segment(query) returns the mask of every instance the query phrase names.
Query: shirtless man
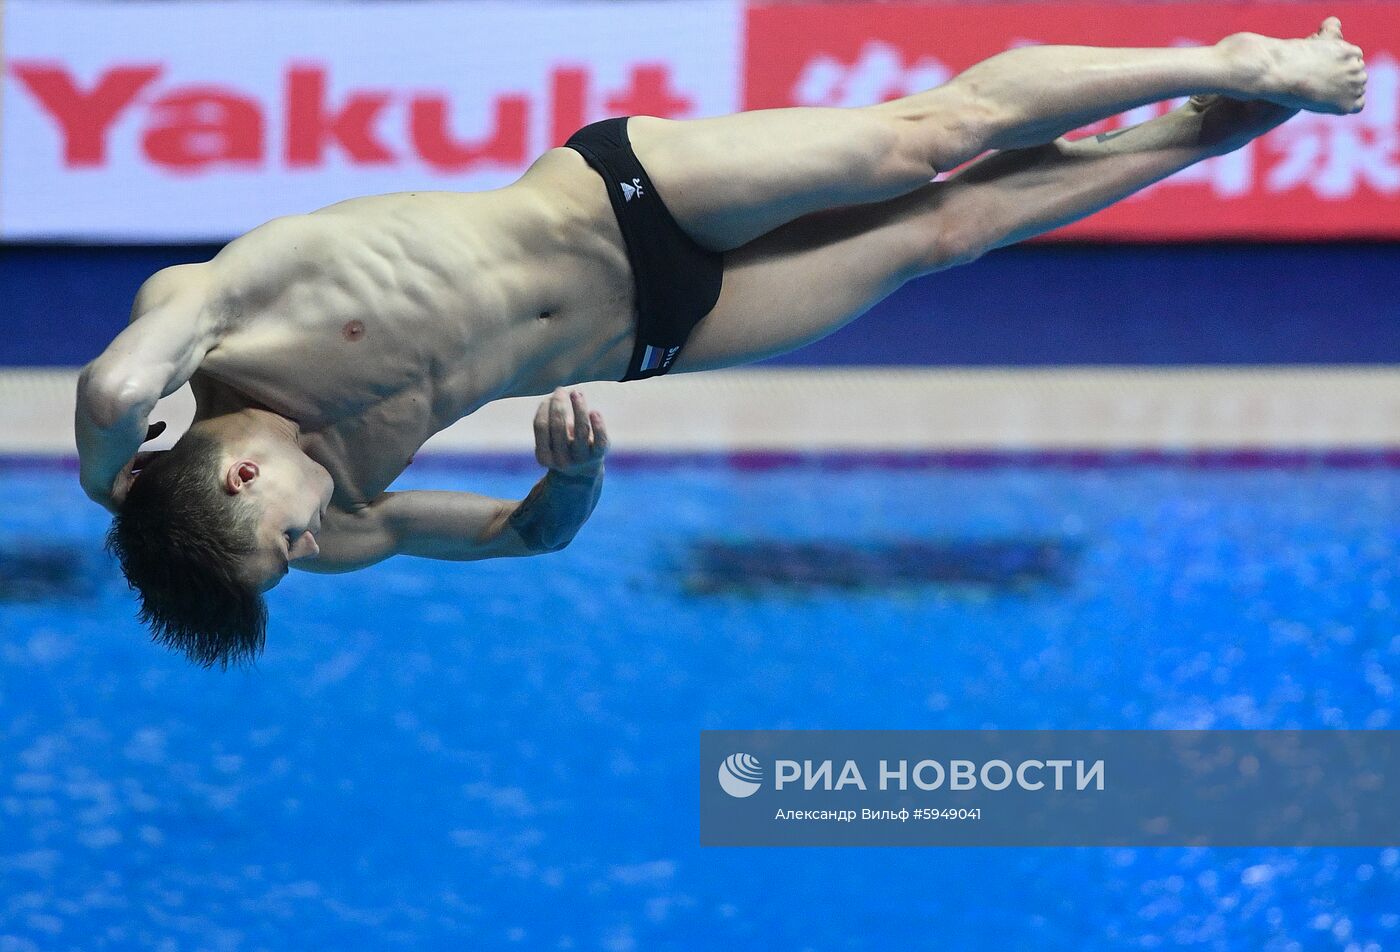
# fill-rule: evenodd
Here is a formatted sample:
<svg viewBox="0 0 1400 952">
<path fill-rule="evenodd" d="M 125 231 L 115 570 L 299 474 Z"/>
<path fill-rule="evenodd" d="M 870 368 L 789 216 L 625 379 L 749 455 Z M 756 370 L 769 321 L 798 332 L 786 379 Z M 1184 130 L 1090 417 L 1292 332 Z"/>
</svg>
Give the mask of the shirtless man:
<svg viewBox="0 0 1400 952">
<path fill-rule="evenodd" d="M 637 117 L 594 124 L 540 158 L 516 184 L 487 193 L 404 193 L 352 199 L 309 214 L 274 220 L 231 242 L 209 262 L 162 269 L 139 289 L 129 325 L 79 377 L 76 422 L 83 489 L 116 515 L 109 538 L 156 638 L 206 665 L 252 658 L 263 645 L 266 613 L 261 595 L 293 566 L 326 573 L 359 569 L 398 553 L 457 561 L 552 552 L 565 546 L 592 511 L 601 491 L 606 440 L 600 416 L 560 385 L 729 367 L 782 352 L 829 334 L 911 279 L 1076 220 L 1202 159 L 1234 150 L 1303 109 L 1339 115 L 1361 110 L 1366 80 L 1362 55 L 1330 17 L 1314 36 L 1290 41 L 1238 33 L 1211 47 L 1160 49 L 1033 47 L 1001 53 L 930 91 L 868 108 L 781 109 L 690 121 Z M 384 492 L 429 436 L 492 400 L 554 391 L 535 416 L 537 457 L 549 471 L 520 503 L 459 492 Z M 138 455 L 155 401 L 189 381 L 199 406 L 191 429 L 168 453 Z M 1190 95 L 1187 105 L 1132 129 L 1078 141 L 1060 138 L 1071 130 L 1139 105 Z M 944 182 L 929 180 L 991 151 Z"/>
</svg>

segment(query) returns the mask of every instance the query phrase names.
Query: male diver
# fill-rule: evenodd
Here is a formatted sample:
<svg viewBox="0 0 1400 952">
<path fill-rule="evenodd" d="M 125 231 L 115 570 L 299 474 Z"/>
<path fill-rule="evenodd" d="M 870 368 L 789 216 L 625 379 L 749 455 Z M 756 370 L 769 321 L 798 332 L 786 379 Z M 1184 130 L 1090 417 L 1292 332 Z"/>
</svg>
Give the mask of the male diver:
<svg viewBox="0 0 1400 952">
<path fill-rule="evenodd" d="M 561 385 L 736 366 L 791 349 L 831 333 L 907 281 L 1084 217 L 1196 162 L 1234 150 L 1303 110 L 1344 115 L 1361 110 L 1366 80 L 1362 55 L 1331 17 L 1309 38 L 1281 39 L 1241 33 L 1201 48 L 1129 49 L 1053 46 L 1016 49 L 990 58 L 932 90 L 870 107 L 775 109 L 685 122 L 638 116 L 588 125 L 505 188 L 483 193 L 414 192 L 359 198 L 265 224 L 227 244 L 210 262 L 165 268 L 140 287 L 128 325 L 79 378 L 76 423 L 83 488 L 116 516 L 109 539 L 156 638 L 206 665 L 255 657 L 263 645 L 266 613 L 261 595 L 293 566 L 326 573 L 359 569 L 398 553 L 458 561 L 551 552 L 567 545 L 599 500 L 607 442 L 601 417 Z M 429 436 L 494 399 L 552 392 L 535 417 L 537 458 L 549 470 L 522 502 L 456 492 L 385 492 Z M 139 454 L 156 401 L 188 381 L 198 402 L 194 424 L 167 453 Z M 1064 134 L 1127 109 L 1179 97 L 1193 97 L 1173 112 L 1126 130 L 1070 142 Z"/>
</svg>

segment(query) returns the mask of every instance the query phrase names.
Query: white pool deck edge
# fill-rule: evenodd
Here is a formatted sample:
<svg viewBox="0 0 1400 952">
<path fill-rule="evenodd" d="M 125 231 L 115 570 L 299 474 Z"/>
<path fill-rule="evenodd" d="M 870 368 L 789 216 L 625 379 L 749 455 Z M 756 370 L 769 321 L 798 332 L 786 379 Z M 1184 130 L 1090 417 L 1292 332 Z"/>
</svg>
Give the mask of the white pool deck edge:
<svg viewBox="0 0 1400 952">
<path fill-rule="evenodd" d="M 1283 448 L 1309 450 L 1386 449 L 1400 447 L 1400 365 L 1369 366 L 1239 367 L 903 368 L 757 368 L 668 377 L 625 384 L 598 382 L 580 385 L 591 405 L 603 412 L 615 450 L 630 454 L 706 452 L 825 452 L 1087 450 L 1211 451 Z M 73 457 L 72 420 L 76 370 L 69 368 L 0 368 L 0 455 Z M 532 419 L 539 397 L 494 402 L 430 439 L 422 453 L 532 453 Z M 187 427 L 194 405 L 187 388 L 162 401 L 154 417 L 171 423 L 164 446 Z"/>
</svg>

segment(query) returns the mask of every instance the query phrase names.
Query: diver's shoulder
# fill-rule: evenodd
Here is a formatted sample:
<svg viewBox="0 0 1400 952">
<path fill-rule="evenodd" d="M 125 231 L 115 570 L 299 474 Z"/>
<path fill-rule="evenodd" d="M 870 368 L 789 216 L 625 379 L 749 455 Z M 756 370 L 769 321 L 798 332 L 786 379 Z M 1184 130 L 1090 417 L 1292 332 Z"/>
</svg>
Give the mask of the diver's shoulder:
<svg viewBox="0 0 1400 952">
<path fill-rule="evenodd" d="M 245 262 L 250 259 L 271 259 L 291 253 L 304 254 L 321 250 L 334 236 L 334 224 L 315 217 L 314 213 L 281 216 L 270 220 L 254 228 L 226 244 L 212 260 L 215 265 Z"/>
<path fill-rule="evenodd" d="M 209 276 L 207 263 L 183 263 L 165 267 L 152 274 L 140 285 L 133 301 L 132 319 L 180 298 L 206 295 L 209 287 Z"/>
<path fill-rule="evenodd" d="M 208 263 L 209 297 L 228 303 L 230 307 L 252 305 L 271 295 L 275 295 L 301 278 L 313 276 L 323 269 L 324 263 L 335 255 L 338 238 L 331 223 L 315 220 L 309 215 L 297 214 L 273 219 L 230 241 Z"/>
</svg>

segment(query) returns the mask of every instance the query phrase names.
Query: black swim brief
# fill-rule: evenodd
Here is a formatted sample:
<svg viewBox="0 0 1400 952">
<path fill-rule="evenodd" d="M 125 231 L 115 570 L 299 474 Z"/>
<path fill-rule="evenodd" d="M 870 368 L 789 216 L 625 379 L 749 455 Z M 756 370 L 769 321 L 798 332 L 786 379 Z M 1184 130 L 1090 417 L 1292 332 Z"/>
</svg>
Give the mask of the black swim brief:
<svg viewBox="0 0 1400 952">
<path fill-rule="evenodd" d="M 579 152 L 604 181 L 626 247 L 634 278 L 636 306 L 636 339 L 624 381 L 660 375 L 668 371 L 696 324 L 715 306 L 722 283 L 723 255 L 701 247 L 679 226 L 656 191 L 632 149 L 627 133 L 627 118 L 614 118 L 591 124 L 577 131 L 564 145 Z"/>
</svg>

